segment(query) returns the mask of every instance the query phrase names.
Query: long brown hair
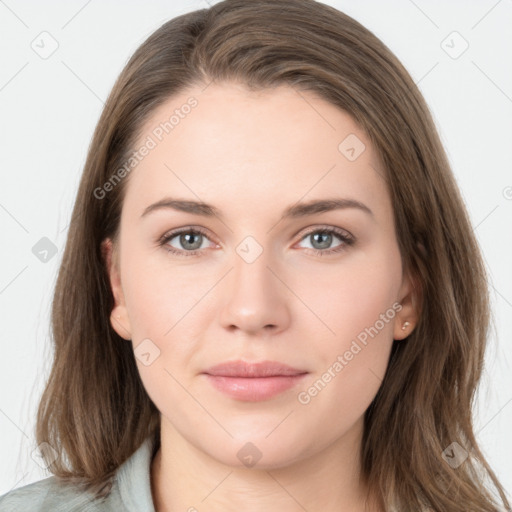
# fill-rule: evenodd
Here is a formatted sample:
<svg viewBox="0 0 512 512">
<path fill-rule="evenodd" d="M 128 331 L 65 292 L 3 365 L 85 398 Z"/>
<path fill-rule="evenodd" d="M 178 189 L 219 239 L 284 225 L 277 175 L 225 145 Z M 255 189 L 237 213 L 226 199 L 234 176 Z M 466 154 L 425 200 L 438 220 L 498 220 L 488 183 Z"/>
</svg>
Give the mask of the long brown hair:
<svg viewBox="0 0 512 512">
<path fill-rule="evenodd" d="M 472 227 L 427 105 L 411 77 L 391 51 L 368 29 L 338 10 L 313 0 L 224 0 L 210 8 L 184 14 L 163 24 L 138 48 L 121 73 L 105 105 L 93 137 L 79 187 L 52 304 L 54 358 L 51 372 L 39 405 L 36 429 L 36 443 L 48 442 L 60 455 L 49 467 L 56 477 L 82 484 L 100 497 L 108 493 L 114 472 L 151 434 L 159 438 L 159 412 L 148 396 L 139 377 L 132 347 L 113 330 L 109 321 L 114 302 L 100 243 L 108 237 L 117 241 L 127 176 L 101 198 L 97 192 L 127 160 L 144 123 L 159 104 L 192 85 L 237 80 L 254 91 L 285 84 L 299 91 L 310 91 L 350 114 L 370 138 L 383 164 L 394 209 L 394 221 L 404 267 L 414 275 L 421 289 L 422 307 L 418 325 L 408 338 L 394 343 L 387 372 L 376 397 L 366 412 L 361 458 L 362 476 L 383 507 L 407 512 L 428 509 L 456 512 L 498 511 L 498 499 L 510 508 L 503 488 L 479 449 L 472 426 L 471 407 L 482 370 L 490 316 L 486 273 Z M 456 468 L 448 463 L 442 452 L 461 448 L 470 456 Z M 489 478 L 499 497 L 483 484 Z"/>
</svg>

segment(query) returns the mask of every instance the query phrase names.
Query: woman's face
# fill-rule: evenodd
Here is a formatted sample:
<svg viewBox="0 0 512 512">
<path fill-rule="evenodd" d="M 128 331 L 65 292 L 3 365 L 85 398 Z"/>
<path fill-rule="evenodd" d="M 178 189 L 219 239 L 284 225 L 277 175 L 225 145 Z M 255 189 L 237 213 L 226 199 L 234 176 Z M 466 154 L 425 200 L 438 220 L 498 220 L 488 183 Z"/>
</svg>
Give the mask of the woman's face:
<svg viewBox="0 0 512 512">
<path fill-rule="evenodd" d="M 411 285 L 403 270 L 394 227 L 392 205 L 383 177 L 385 173 L 369 140 L 348 114 L 309 92 L 298 92 L 286 86 L 255 93 L 232 83 L 191 88 L 161 105 L 147 122 L 136 146 L 139 163 L 129 173 L 122 213 L 119 246 L 119 269 L 108 261 L 116 305 L 110 321 L 119 334 L 132 342 L 142 383 L 162 415 L 162 428 L 181 436 L 198 449 L 225 464 L 241 466 L 249 454 L 262 467 L 281 467 L 317 453 L 361 430 L 363 414 L 378 391 L 386 369 L 393 340 L 409 335 L 415 318 L 410 299 Z M 215 364 L 238 360 L 248 362 L 275 361 L 299 369 L 303 376 L 232 380 L 204 374 Z M 307 205 L 327 201 L 344 201 L 346 206 L 324 208 Z M 182 208 L 152 207 L 156 202 L 180 200 Z M 401 326 L 407 319 L 412 324 L 405 332 Z M 212 206 L 195 206 L 199 201 Z"/>
</svg>

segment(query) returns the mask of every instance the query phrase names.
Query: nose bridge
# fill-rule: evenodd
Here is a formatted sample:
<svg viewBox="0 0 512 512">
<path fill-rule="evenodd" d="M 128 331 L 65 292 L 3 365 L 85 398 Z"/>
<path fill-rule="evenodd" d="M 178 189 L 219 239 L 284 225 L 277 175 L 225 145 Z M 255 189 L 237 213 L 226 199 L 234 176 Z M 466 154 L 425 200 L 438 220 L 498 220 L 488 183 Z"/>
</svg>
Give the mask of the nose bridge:
<svg viewBox="0 0 512 512">
<path fill-rule="evenodd" d="M 268 245 L 268 238 L 261 242 L 251 235 L 247 235 L 235 248 L 234 267 L 234 279 L 236 288 L 246 287 L 253 288 L 254 293 L 262 289 L 263 293 L 268 293 L 268 288 L 271 275 L 271 273 L 268 267 L 272 265 L 272 252 Z"/>
</svg>

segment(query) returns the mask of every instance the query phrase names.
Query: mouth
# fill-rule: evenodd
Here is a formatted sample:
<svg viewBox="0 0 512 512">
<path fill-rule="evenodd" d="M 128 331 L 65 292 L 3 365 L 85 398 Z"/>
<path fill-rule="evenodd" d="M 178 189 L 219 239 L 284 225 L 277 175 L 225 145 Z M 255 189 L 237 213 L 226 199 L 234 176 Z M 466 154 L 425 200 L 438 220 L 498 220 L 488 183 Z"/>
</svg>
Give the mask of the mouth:
<svg viewBox="0 0 512 512">
<path fill-rule="evenodd" d="M 249 402 L 267 400 L 297 385 L 309 372 L 305 370 L 298 369 L 285 364 L 273 361 L 265 361 L 258 363 L 249 363 L 240 360 L 218 364 L 210 368 L 203 373 L 214 388 L 236 399 Z"/>
<path fill-rule="evenodd" d="M 242 360 L 224 362 L 214 366 L 202 372 L 214 376 L 255 378 L 262 377 L 287 376 L 294 376 L 307 373 L 307 371 L 298 369 L 280 362 L 272 361 L 266 361 L 255 363 L 249 363 Z"/>
</svg>

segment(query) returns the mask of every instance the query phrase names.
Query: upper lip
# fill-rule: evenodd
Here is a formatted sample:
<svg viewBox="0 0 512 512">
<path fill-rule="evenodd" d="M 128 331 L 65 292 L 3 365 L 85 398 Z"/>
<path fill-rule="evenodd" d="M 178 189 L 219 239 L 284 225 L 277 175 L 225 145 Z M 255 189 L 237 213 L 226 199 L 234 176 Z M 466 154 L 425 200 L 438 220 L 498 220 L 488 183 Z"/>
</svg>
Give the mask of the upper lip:
<svg viewBox="0 0 512 512">
<path fill-rule="evenodd" d="M 264 361 L 255 363 L 251 363 L 241 360 L 225 362 L 211 367 L 204 371 L 203 373 L 216 376 L 241 377 L 259 377 L 282 376 L 287 376 L 304 374 L 308 371 L 298 369 L 276 361 Z"/>
</svg>

